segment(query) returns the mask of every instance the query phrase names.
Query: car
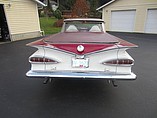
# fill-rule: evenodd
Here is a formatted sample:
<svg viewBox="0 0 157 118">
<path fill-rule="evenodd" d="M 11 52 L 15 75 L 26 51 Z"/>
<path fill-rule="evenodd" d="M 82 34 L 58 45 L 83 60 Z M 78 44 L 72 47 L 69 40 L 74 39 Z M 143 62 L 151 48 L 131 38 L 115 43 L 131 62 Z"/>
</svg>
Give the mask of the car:
<svg viewBox="0 0 157 118">
<path fill-rule="evenodd" d="M 70 79 L 104 79 L 113 82 L 116 80 L 135 80 L 136 76 L 131 69 L 134 64 L 134 60 L 127 52 L 128 49 L 138 47 L 136 45 L 114 36 L 106 32 L 104 22 L 102 19 L 90 18 L 73 18 L 69 19 L 65 19 L 62 28 L 61 32 L 53 35 L 48 36 L 34 42 L 27 44 L 29 46 L 37 48 L 37 51 L 29 57 L 29 61 L 31 65 L 31 69 L 25 74 L 29 77 L 35 78 L 61 79 L 59 78 Z"/>
</svg>

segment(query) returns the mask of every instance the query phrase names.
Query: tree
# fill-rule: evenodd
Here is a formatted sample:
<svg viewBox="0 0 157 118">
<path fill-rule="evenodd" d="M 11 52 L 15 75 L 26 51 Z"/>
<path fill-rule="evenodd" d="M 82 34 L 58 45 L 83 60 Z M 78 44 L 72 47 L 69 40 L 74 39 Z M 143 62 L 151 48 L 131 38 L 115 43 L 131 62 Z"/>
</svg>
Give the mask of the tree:
<svg viewBox="0 0 157 118">
<path fill-rule="evenodd" d="M 76 1 L 72 9 L 72 16 L 75 17 L 87 17 L 88 13 L 90 9 L 88 5 L 86 0 L 76 0 Z"/>
<path fill-rule="evenodd" d="M 92 17 L 100 17 L 101 14 L 97 11 L 95 10 L 97 9 L 99 5 L 99 1 L 97 0 L 89 0 L 90 4 L 90 11 L 89 16 Z"/>
<path fill-rule="evenodd" d="M 64 10 L 71 10 L 76 0 L 60 0 L 60 4 L 59 8 L 61 11 Z"/>
<path fill-rule="evenodd" d="M 60 17 L 63 12 L 63 11 L 68 10 L 68 11 L 72 11 L 72 16 L 74 17 L 78 16 L 79 17 L 87 17 L 88 14 L 88 17 L 100 17 L 101 15 L 97 10 L 96 12 L 96 8 L 98 8 L 99 4 L 99 0 L 47 0 L 47 6 L 44 11 L 44 13 L 48 15 L 53 13 L 55 17 L 56 15 L 58 18 L 58 19 L 62 18 Z M 57 12 L 53 12 L 52 10 L 52 6 L 50 2 L 51 1 L 56 1 L 59 5 L 59 9 L 58 7 Z M 104 0 L 107 1 L 109 0 Z M 42 1 L 44 0 L 40 0 Z"/>
<path fill-rule="evenodd" d="M 77 13 L 77 16 L 83 16 L 81 17 L 85 16 L 82 14 L 87 14 L 88 12 L 88 16 L 91 17 L 100 17 L 101 15 L 102 14 L 95 10 L 98 8 L 100 2 L 98 1 L 100 0 L 60 0 L 60 6 L 59 8 L 61 11 L 66 10 L 72 10 L 73 12 L 73 16 L 76 16 Z M 82 12 L 85 11 L 85 13 Z M 83 15 L 80 15 L 81 14 Z"/>
</svg>

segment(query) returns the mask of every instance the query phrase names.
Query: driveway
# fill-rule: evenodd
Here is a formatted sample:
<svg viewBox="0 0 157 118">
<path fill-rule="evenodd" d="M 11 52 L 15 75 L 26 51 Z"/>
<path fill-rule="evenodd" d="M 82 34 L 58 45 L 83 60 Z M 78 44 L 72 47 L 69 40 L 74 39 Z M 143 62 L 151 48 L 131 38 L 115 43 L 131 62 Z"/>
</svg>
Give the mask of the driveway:
<svg viewBox="0 0 157 118">
<path fill-rule="evenodd" d="M 43 80 L 41 79 L 28 79 L 24 74 L 30 69 L 30 65 L 28 62 L 28 58 L 36 49 L 29 47 L 27 47 L 24 45 L 36 39 L 33 39 L 8 43 L 0 45 L 0 117 L 3 118 L 157 118 L 157 76 L 156 78 L 157 70 L 157 35 L 136 34 L 122 33 L 110 33 L 119 37 L 127 40 L 140 46 L 139 48 L 128 50 L 129 52 L 135 60 L 135 65 L 132 70 L 137 74 L 137 80 L 133 81 L 122 81 L 118 82 L 119 86 L 118 88 L 114 88 L 113 86 L 106 83 L 106 81 L 101 80 L 97 81 L 93 80 L 92 81 L 82 80 L 56 80 L 52 83 L 45 85 L 42 84 Z"/>
</svg>

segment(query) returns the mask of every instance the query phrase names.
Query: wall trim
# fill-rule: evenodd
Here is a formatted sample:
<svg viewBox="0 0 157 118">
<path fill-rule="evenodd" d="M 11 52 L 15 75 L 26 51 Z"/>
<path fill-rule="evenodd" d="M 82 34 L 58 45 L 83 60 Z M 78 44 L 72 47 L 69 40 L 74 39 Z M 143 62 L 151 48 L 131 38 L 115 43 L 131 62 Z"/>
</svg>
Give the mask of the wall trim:
<svg viewBox="0 0 157 118">
<path fill-rule="evenodd" d="M 10 41 L 14 41 L 26 39 L 38 37 L 42 36 L 41 31 L 37 31 L 33 32 L 22 33 L 16 34 L 11 34 L 11 38 L 12 40 Z"/>
</svg>

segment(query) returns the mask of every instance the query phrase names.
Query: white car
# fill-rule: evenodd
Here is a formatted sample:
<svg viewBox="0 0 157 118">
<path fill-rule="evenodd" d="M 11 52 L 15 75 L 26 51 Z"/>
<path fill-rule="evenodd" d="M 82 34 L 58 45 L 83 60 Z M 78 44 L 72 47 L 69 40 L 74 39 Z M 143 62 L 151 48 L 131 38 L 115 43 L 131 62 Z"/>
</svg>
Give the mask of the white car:
<svg viewBox="0 0 157 118">
<path fill-rule="evenodd" d="M 26 45 L 39 49 L 29 57 L 29 61 L 31 64 L 31 69 L 25 74 L 29 77 L 46 78 L 50 79 L 52 78 L 79 79 L 105 79 L 110 81 L 119 80 L 132 80 L 136 79 L 136 75 L 132 71 L 131 69 L 134 64 L 134 60 L 125 50 L 138 46 L 131 43 L 123 40 L 119 38 L 106 33 L 104 25 L 104 21 L 100 19 L 80 18 L 74 19 L 68 19 L 64 20 L 64 24 L 60 33 L 48 36 L 37 41 L 31 43 Z"/>
</svg>

